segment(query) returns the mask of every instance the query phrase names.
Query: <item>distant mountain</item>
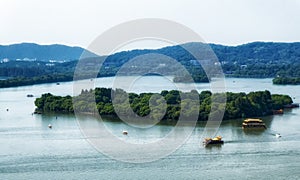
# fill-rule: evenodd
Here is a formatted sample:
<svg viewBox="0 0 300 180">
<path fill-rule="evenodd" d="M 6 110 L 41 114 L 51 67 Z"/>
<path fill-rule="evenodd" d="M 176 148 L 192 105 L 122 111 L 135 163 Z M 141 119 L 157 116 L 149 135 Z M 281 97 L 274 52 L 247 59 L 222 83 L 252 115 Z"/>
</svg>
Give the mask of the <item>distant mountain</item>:
<svg viewBox="0 0 300 180">
<path fill-rule="evenodd" d="M 255 62 L 269 63 L 276 62 L 280 62 L 291 63 L 300 62 L 300 42 L 288 43 L 264 42 L 254 42 L 250 43 L 237 46 L 226 46 L 222 45 L 210 44 L 212 48 L 218 57 L 220 61 L 228 61 L 240 63 Z"/>
<path fill-rule="evenodd" d="M 258 42 L 254 42 L 236 46 L 229 46 L 213 44 L 209 44 L 219 59 L 221 61 L 238 63 L 238 64 L 258 62 L 262 63 L 283 62 L 300 62 L 300 42 L 290 43 L 259 42 Z M 67 61 L 78 60 L 84 49 L 80 47 L 72 47 L 58 44 L 48 45 L 40 45 L 32 43 L 20 43 L 22 44 L 0 45 L 0 60 L 6 58 L 13 60 L 19 59 L 22 60 L 27 58 L 30 59 L 34 59 L 38 61 L 59 60 L 65 60 Z M 181 61 L 191 60 L 192 56 L 179 45 L 170 46 L 159 49 L 150 49 L 125 51 L 109 55 L 107 60 L 111 63 L 123 63 L 134 57 L 149 53 L 157 53 L 166 55 L 176 59 L 176 60 Z M 199 48 L 199 43 L 188 43 L 184 46 Z M 87 57 L 95 57 L 94 53 L 89 53 Z"/>
<path fill-rule="evenodd" d="M 55 44 L 51 45 L 40 45 L 32 43 L 22 43 L 20 44 L 16 44 L 1 46 L 0 44 L 0 60 L 1 60 L 6 58 L 10 60 L 25 60 L 30 61 L 34 60 L 39 61 L 60 60 L 67 61 L 78 60 L 82 53 L 85 49 L 84 49 L 80 47 L 72 47 L 64 45 Z M 93 55 L 91 54 L 91 56 L 95 56 Z"/>
<path fill-rule="evenodd" d="M 300 77 L 300 42 L 288 43 L 264 42 L 254 42 L 236 46 L 229 46 L 214 44 L 209 44 L 211 48 L 218 58 L 222 66 L 224 73 L 228 76 L 237 77 L 268 78 L 266 77 L 287 76 Z M 179 62 L 192 72 L 195 67 L 194 61 L 192 61 L 194 57 L 182 47 L 187 47 L 190 49 L 198 49 L 204 47 L 202 43 L 192 42 L 182 45 L 169 46 L 159 49 L 132 50 L 113 54 L 108 56 L 104 64 L 116 67 L 119 67 L 134 57 L 152 53 L 162 54 L 177 60 Z M 142 63 L 141 66 L 148 63 Z"/>
<path fill-rule="evenodd" d="M 246 65 L 258 63 L 267 64 L 281 64 L 300 63 L 300 42 L 288 43 L 262 42 L 254 42 L 250 43 L 236 46 L 229 46 L 214 44 L 209 44 L 211 48 L 214 52 L 218 58 L 220 62 L 223 62 L 223 64 L 230 63 L 241 65 Z M 168 46 L 163 48 L 157 49 L 145 49 L 141 50 L 139 49 L 127 51 L 120 52 L 113 54 L 109 55 L 105 61 L 109 64 L 122 64 L 135 57 L 151 53 L 156 53 L 165 55 L 173 58 L 180 62 L 186 63 L 195 58 L 182 47 L 186 47 L 194 49 L 204 47 L 200 45 L 203 43 L 192 42 L 182 45 Z"/>
<path fill-rule="evenodd" d="M 300 42 L 290 43 L 258 42 L 251 43 L 235 46 L 229 46 L 214 44 L 209 44 L 221 63 L 222 68 L 226 76 L 235 77 L 263 78 L 284 77 L 300 77 Z M 28 43 L 4 46 L 0 46 L 0 76 L 11 77 L 29 77 L 59 73 L 63 74 L 68 73 L 73 74 L 79 58 L 84 49 L 79 47 L 71 47 L 63 45 L 40 45 Z M 109 55 L 93 58 L 85 59 L 83 69 L 83 73 L 89 72 L 89 68 L 96 68 L 99 62 L 103 62 L 102 68 L 99 72 L 100 76 L 112 76 L 116 74 L 125 63 L 138 56 L 139 56 L 140 63 L 135 64 L 126 68 L 125 74 L 136 73 L 142 73 L 145 67 L 153 67 L 157 73 L 166 72 L 166 66 L 170 74 L 179 69 L 175 65 L 163 66 L 161 56 L 147 56 L 152 53 L 157 54 L 162 54 L 177 60 L 192 74 L 198 75 L 205 72 L 201 71 L 201 67 L 190 53 L 182 47 L 192 48 L 196 50 L 203 47 L 202 43 L 191 42 L 183 45 L 170 46 L 158 49 L 141 49 L 120 52 Z M 28 62 L 31 60 L 21 61 L 3 61 L 4 57 L 13 60 L 19 59 L 22 60 L 25 58 L 37 60 L 33 62 Z M 63 60 L 68 62 L 62 63 L 53 62 L 48 63 L 49 60 Z M 88 53 L 87 57 L 95 57 L 96 55 Z M 211 59 L 204 59 L 209 61 Z"/>
</svg>

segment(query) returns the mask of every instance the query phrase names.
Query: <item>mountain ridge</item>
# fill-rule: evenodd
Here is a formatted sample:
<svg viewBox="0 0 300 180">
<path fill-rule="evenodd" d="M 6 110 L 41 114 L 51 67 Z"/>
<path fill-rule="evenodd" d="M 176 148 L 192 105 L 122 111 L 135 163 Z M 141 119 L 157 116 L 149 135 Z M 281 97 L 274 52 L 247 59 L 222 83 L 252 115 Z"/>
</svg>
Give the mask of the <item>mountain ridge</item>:
<svg viewBox="0 0 300 180">
<path fill-rule="evenodd" d="M 287 43 L 281 42 L 253 42 L 236 46 L 227 46 L 215 44 L 208 44 L 218 58 L 222 66 L 224 72 L 227 76 L 240 77 L 266 77 L 287 76 L 291 76 L 296 77 L 300 76 L 300 42 Z M 58 44 L 50 45 L 40 45 L 33 43 L 23 43 L 4 46 L 0 46 L 0 76 L 6 76 L 10 77 L 23 76 L 30 77 L 34 75 L 39 75 L 57 73 L 64 73 L 73 72 L 79 58 L 81 58 L 82 52 L 89 52 L 78 46 L 72 47 Z M 104 60 L 104 76 L 108 75 L 112 75 L 117 72 L 120 67 L 132 59 L 138 56 L 143 63 L 139 64 L 140 68 L 151 65 L 151 61 L 147 61 L 147 56 L 142 56 L 152 53 L 161 54 L 167 56 L 176 60 L 187 68 L 191 70 L 198 68 L 194 58 L 183 46 L 190 48 L 197 48 L 201 47 L 201 43 L 194 42 L 190 42 L 185 44 L 169 46 L 157 49 L 137 49 L 118 52 L 109 55 L 97 56 L 92 53 L 86 57 L 97 57 Z M 32 58 L 34 62 L 24 61 L 24 58 Z M 12 49 L 4 51 L 2 47 Z M 29 66 L 35 73 L 29 72 Z M 57 60 L 56 63 L 48 60 Z M 38 61 L 44 62 L 43 66 Z M 4 60 L 4 58 L 10 59 L 10 61 Z M 155 61 L 161 61 L 158 57 Z M 20 61 L 12 61 L 18 59 Z M 39 71 L 36 70 L 38 67 Z"/>
<path fill-rule="evenodd" d="M 4 59 L 6 58 L 10 60 L 22 60 L 26 59 L 40 61 L 59 60 L 63 60 L 68 61 L 77 60 L 85 50 L 85 49 L 78 46 L 69 46 L 61 44 L 42 45 L 34 43 L 30 43 L 24 42 L 24 43 L 5 45 L 0 45 L 0 59 Z"/>
<path fill-rule="evenodd" d="M 13 44 L 5 45 L 0 45 L 0 60 L 6 58 L 10 60 L 22 60 L 26 58 L 33 59 L 38 61 L 59 60 L 63 60 L 67 61 L 78 60 L 83 52 L 88 52 L 87 50 L 81 47 L 77 46 L 70 46 L 62 44 L 55 44 L 43 45 L 35 43 L 24 42 L 22 43 Z M 263 50 L 270 52 L 273 54 L 280 51 L 289 49 L 290 53 L 297 54 L 297 57 L 300 57 L 300 42 L 267 42 L 257 41 L 233 46 L 211 43 L 203 43 L 209 45 L 216 54 L 220 60 L 227 60 L 229 55 L 234 54 L 245 55 L 242 51 L 246 50 L 247 54 L 246 54 L 245 58 L 249 58 L 252 59 L 254 54 L 260 54 L 257 52 Z M 106 56 L 111 56 L 120 54 L 125 55 L 129 53 L 133 53 L 144 54 L 144 52 L 162 51 L 165 52 L 171 49 L 176 48 L 182 45 L 183 44 L 177 45 L 166 46 L 161 48 L 155 49 L 136 49 L 118 52 Z M 190 42 L 183 45 L 188 45 L 199 44 L 198 42 Z M 97 56 L 94 54 L 89 52 L 88 57 L 92 57 Z M 255 58 L 265 58 L 260 56 L 259 56 Z M 231 56 L 229 59 L 233 59 Z"/>
</svg>

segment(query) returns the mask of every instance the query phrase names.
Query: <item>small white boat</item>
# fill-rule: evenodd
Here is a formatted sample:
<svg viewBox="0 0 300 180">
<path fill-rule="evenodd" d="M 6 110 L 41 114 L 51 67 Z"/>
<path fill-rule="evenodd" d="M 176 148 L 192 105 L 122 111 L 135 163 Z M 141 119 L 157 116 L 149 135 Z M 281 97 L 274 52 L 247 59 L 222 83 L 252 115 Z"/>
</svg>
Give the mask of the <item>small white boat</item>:
<svg viewBox="0 0 300 180">
<path fill-rule="evenodd" d="M 124 135 L 128 135 L 128 132 L 124 130 L 122 133 Z"/>
<path fill-rule="evenodd" d="M 52 125 L 50 124 L 49 123 L 48 128 L 52 129 Z"/>
<path fill-rule="evenodd" d="M 278 133 L 274 135 L 277 137 L 275 138 L 280 138 L 282 136 Z"/>
</svg>

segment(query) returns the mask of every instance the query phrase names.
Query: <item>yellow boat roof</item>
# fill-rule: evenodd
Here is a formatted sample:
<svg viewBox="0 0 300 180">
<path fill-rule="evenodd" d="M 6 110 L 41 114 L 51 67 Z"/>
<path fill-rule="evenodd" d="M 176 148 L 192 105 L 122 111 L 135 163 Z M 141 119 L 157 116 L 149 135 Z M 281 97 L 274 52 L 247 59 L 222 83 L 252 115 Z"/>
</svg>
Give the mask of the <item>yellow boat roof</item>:
<svg viewBox="0 0 300 180">
<path fill-rule="evenodd" d="M 205 138 L 205 140 L 221 140 L 223 138 L 221 136 L 217 136 L 213 138 Z"/>
<path fill-rule="evenodd" d="M 248 118 L 250 119 L 245 119 L 244 122 L 264 122 L 260 119 L 254 119 Z"/>
</svg>

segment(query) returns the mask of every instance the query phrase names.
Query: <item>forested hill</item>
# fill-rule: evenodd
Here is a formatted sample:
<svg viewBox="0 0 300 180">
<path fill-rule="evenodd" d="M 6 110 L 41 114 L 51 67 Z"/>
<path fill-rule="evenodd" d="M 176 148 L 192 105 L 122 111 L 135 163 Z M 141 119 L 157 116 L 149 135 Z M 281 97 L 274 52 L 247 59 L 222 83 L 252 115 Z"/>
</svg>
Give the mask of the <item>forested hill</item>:
<svg viewBox="0 0 300 180">
<path fill-rule="evenodd" d="M 279 75 L 282 76 L 300 77 L 300 42 L 290 43 L 260 42 L 253 42 L 251 43 L 235 46 L 228 46 L 213 44 L 209 44 L 221 63 L 224 72 L 227 76 L 255 78 L 273 78 Z M 190 70 L 195 66 L 193 62 L 193 56 L 179 45 L 174 46 L 170 46 L 154 50 L 138 50 L 126 51 L 110 55 L 107 59 L 108 64 L 119 65 L 137 56 L 149 53 L 155 53 L 167 55 L 179 61 Z M 201 48 L 201 43 L 192 43 L 184 44 L 190 48 Z"/>
<path fill-rule="evenodd" d="M 72 77 L 77 61 L 84 49 L 79 47 L 70 47 L 62 45 L 41 45 L 27 43 L 5 46 L 0 46 L 0 77 L 7 77 L 11 79 L 0 81 L 0 87 L 7 87 L 25 85 L 40 83 L 46 83 L 50 79 L 53 81 L 69 81 Z M 300 77 L 300 42 L 290 43 L 256 42 L 246 44 L 237 46 L 229 46 L 210 44 L 211 47 L 220 61 L 223 71 L 227 77 L 264 78 L 287 77 Z M 180 77 L 181 73 L 175 65 L 163 66 L 168 69 L 161 68 L 161 61 L 158 57 L 140 56 L 153 53 L 165 55 L 174 59 L 181 63 L 190 73 L 196 82 L 209 82 L 199 63 L 195 63 L 194 57 L 189 53 L 180 45 L 175 45 L 157 49 L 151 49 L 124 51 L 109 55 L 105 57 L 90 58 L 84 61 L 89 66 L 85 66 L 84 73 L 89 71 L 88 67 L 94 68 L 101 60 L 106 59 L 98 76 L 114 76 L 124 64 L 139 55 L 142 61 L 129 69 L 128 72 L 139 74 L 139 70 L 154 65 L 153 59 L 158 67 L 154 67 L 158 72 L 163 71 L 173 75 L 176 70 L 176 82 L 188 82 L 185 77 Z M 184 45 L 190 48 L 201 48 L 203 44 L 190 42 Z M 89 53 L 89 57 L 95 57 L 96 55 Z M 24 83 L 24 78 L 26 78 L 27 83 Z"/>
<path fill-rule="evenodd" d="M 228 63 L 232 63 L 245 65 L 250 64 L 256 63 L 273 64 L 283 63 L 287 64 L 292 63 L 300 63 L 300 42 L 290 43 L 261 42 L 254 42 L 250 43 L 236 46 L 229 46 L 213 44 L 209 44 L 219 59 L 223 64 Z M 136 56 L 145 54 L 150 53 L 157 53 L 166 55 L 171 57 L 181 62 L 184 61 L 189 61 L 194 58 L 178 44 L 174 46 L 170 46 L 159 49 L 151 50 L 147 49 L 143 50 L 138 50 L 126 51 L 110 55 L 110 60 L 114 60 L 114 62 L 123 62 Z M 201 43 L 195 43 L 191 42 L 184 45 L 190 48 L 197 48 L 201 47 Z"/>
<path fill-rule="evenodd" d="M 55 44 L 51 45 L 40 45 L 32 43 L 20 43 L 22 44 L 17 44 L 2 46 L 0 44 L 0 60 L 5 59 L 14 60 L 41 61 L 58 60 L 63 61 L 67 61 L 78 60 L 84 49 L 80 47 L 72 47 L 64 45 Z"/>
<path fill-rule="evenodd" d="M 228 46 L 212 44 L 210 45 L 218 57 L 220 61 L 225 61 L 243 63 L 245 64 L 253 62 L 262 63 L 277 63 L 281 62 L 288 63 L 296 63 L 296 62 L 300 63 L 300 42 L 290 43 L 286 43 L 264 42 L 254 42 L 250 43 L 237 46 Z"/>
<path fill-rule="evenodd" d="M 240 77 L 269 78 L 273 78 L 278 76 L 283 77 L 300 77 L 300 42 L 290 43 L 283 43 L 261 42 L 255 42 L 247 44 L 232 47 L 234 46 L 210 45 L 218 57 L 222 64 L 223 71 L 227 76 Z"/>
</svg>

